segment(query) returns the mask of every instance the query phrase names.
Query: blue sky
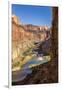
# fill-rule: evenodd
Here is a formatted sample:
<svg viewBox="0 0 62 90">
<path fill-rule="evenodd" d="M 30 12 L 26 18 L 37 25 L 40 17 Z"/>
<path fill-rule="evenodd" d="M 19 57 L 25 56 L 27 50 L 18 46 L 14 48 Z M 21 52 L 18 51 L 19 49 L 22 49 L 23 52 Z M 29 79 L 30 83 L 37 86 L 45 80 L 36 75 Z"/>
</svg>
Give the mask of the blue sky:
<svg viewBox="0 0 62 90">
<path fill-rule="evenodd" d="M 46 26 L 45 25 L 50 27 L 51 26 L 52 18 L 52 8 L 49 6 L 38 6 L 26 5 L 12 4 L 12 14 L 14 14 L 19 17 L 21 22 L 24 24 L 30 24 L 42 26 Z"/>
</svg>

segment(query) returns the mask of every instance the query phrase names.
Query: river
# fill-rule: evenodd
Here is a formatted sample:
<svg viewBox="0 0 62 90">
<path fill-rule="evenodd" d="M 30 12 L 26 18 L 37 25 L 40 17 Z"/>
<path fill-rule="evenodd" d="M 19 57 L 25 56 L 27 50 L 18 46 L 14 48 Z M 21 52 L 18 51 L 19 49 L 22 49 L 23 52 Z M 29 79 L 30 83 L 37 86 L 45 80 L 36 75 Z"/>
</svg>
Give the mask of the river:
<svg viewBox="0 0 62 90">
<path fill-rule="evenodd" d="M 26 78 L 26 76 L 31 74 L 32 72 L 32 67 L 37 66 L 41 64 L 45 63 L 49 61 L 48 59 L 44 60 L 46 59 L 43 59 L 43 57 L 36 57 L 34 58 L 28 62 L 23 66 L 23 69 L 18 71 L 12 72 L 12 81 L 14 82 L 21 81 Z"/>
</svg>

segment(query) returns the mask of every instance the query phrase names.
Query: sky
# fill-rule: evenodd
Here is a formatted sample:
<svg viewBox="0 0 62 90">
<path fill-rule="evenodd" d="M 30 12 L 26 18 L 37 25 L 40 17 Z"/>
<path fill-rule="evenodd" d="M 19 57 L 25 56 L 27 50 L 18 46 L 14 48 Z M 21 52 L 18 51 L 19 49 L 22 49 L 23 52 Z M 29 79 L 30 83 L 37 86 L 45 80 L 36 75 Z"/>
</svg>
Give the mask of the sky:
<svg viewBox="0 0 62 90">
<path fill-rule="evenodd" d="M 52 8 L 49 6 L 40 6 L 26 5 L 12 4 L 12 14 L 13 14 L 19 17 L 21 23 L 26 24 L 31 24 L 41 26 L 46 26 L 50 27 L 51 26 L 52 18 Z"/>
</svg>

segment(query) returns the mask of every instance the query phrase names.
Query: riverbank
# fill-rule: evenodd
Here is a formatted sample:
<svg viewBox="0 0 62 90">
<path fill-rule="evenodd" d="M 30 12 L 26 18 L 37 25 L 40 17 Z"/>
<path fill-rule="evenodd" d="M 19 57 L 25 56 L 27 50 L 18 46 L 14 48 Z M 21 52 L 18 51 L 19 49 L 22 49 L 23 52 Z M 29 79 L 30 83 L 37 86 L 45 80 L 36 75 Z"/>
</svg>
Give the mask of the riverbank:
<svg viewBox="0 0 62 90">
<path fill-rule="evenodd" d="M 27 76 L 24 80 L 16 82 L 12 82 L 12 85 L 23 85 L 36 84 L 41 84 L 45 83 L 43 84 L 48 83 L 58 83 L 58 70 L 57 72 L 58 65 L 58 61 L 56 57 L 55 60 L 53 60 L 49 62 L 43 64 L 35 67 L 31 69 L 33 70 L 31 74 L 29 75 L 27 75 Z"/>
</svg>

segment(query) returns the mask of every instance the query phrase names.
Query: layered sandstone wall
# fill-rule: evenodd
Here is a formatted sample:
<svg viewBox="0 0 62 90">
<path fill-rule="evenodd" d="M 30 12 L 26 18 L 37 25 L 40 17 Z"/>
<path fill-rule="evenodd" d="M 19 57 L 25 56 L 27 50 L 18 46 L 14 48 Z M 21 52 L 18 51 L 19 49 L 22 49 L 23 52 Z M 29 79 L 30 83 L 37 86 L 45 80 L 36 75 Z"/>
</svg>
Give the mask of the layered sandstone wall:
<svg viewBox="0 0 62 90">
<path fill-rule="evenodd" d="M 12 40 L 18 42 L 23 39 L 26 40 L 24 39 L 35 40 L 41 40 L 42 41 L 46 39 L 47 37 L 46 32 L 51 32 L 49 31 L 48 31 L 48 27 L 46 26 L 41 26 L 29 25 L 31 24 L 26 25 L 20 24 L 20 22 L 17 16 L 13 15 L 15 16 L 12 16 Z"/>
</svg>

